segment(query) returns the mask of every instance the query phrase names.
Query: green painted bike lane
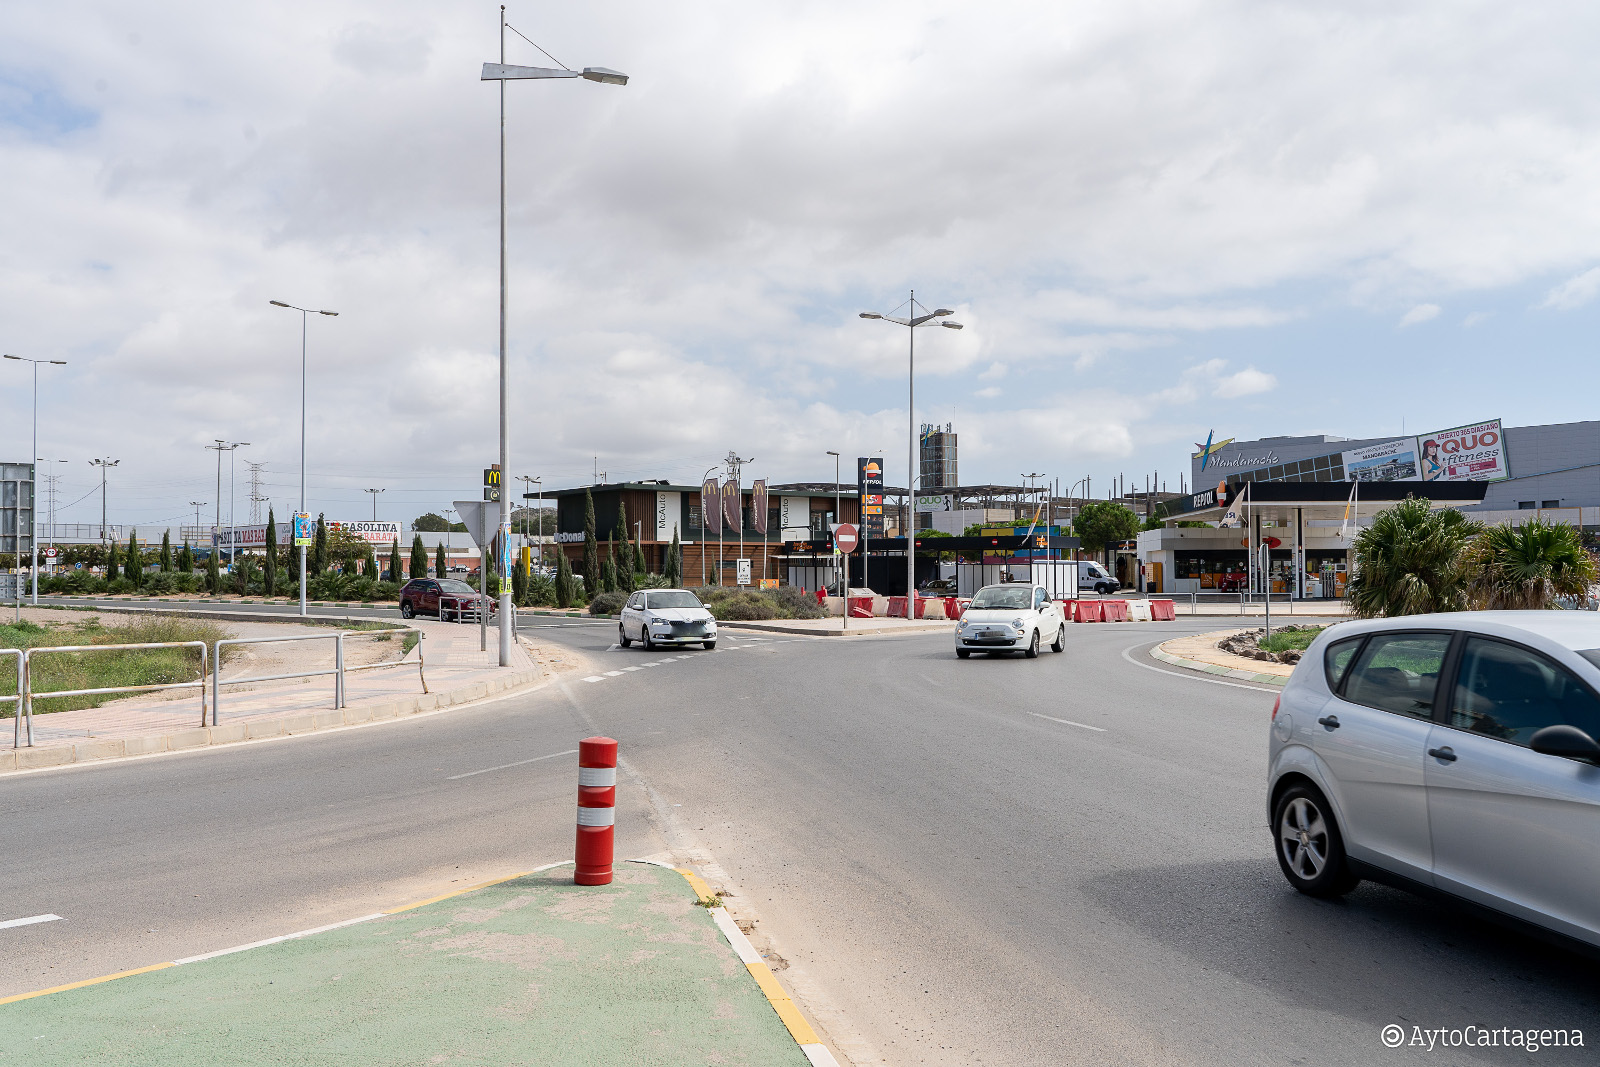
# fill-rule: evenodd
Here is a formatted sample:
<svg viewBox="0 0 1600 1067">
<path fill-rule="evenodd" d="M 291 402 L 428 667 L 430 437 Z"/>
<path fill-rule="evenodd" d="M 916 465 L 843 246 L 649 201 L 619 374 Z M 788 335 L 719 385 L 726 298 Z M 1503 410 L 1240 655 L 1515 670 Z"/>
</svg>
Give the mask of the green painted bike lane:
<svg viewBox="0 0 1600 1067">
<path fill-rule="evenodd" d="M 0 1064 L 57 1065 L 421 1065 L 608 1065 L 731 1064 L 804 1066 L 806 1057 L 682 875 L 662 867 L 624 862 L 609 887 L 575 887 L 569 864 L 360 923 L 279 943 L 0 1005 Z"/>
</svg>

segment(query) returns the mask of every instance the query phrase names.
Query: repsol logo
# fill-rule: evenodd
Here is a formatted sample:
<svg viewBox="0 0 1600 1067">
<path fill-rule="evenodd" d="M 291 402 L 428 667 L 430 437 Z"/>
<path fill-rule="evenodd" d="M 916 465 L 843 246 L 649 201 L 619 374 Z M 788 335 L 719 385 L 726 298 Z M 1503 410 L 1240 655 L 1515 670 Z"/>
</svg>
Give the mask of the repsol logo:
<svg viewBox="0 0 1600 1067">
<path fill-rule="evenodd" d="M 1213 506 L 1216 502 L 1216 489 L 1210 489 L 1193 495 L 1193 505 L 1196 509 Z"/>
</svg>

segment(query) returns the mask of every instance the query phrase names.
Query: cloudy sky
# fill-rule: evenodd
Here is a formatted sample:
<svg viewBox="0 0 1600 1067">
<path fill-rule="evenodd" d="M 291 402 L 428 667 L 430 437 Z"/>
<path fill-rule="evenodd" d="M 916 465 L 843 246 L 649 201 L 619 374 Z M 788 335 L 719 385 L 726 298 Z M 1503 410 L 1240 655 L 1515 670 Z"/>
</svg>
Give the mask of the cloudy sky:
<svg viewBox="0 0 1600 1067">
<path fill-rule="evenodd" d="M 1034 470 L 1069 482 L 1158 471 L 1172 489 L 1201 439 L 1323 432 L 1359 438 L 1499 417 L 1514 425 L 1593 418 L 1600 304 L 1600 9 L 1577 4 L 1185 3 L 596 3 L 510 5 L 508 20 L 568 66 L 611 66 L 633 77 L 624 89 L 578 81 L 512 83 L 508 90 L 513 470 L 561 487 L 608 475 L 693 482 L 731 448 L 773 481 L 832 478 L 827 450 L 885 453 L 890 482 L 904 482 L 907 331 L 856 317 L 918 299 L 955 310 L 967 329 L 919 331 L 917 415 L 959 431 L 963 482 L 1010 482 Z M 58 522 L 98 519 L 92 457 L 113 457 L 111 520 L 159 527 L 216 502 L 213 438 L 241 441 L 237 514 L 247 516 L 244 460 L 265 463 L 264 491 L 284 514 L 298 491 L 300 317 L 268 299 L 339 310 L 310 322 L 310 506 L 336 517 L 370 515 L 366 488 L 383 488 L 378 515 L 402 520 L 476 492 L 480 469 L 495 458 L 497 88 L 477 75 L 498 54 L 495 5 L 396 1 L 230 5 L 12 0 L 0 16 L 1 350 L 70 363 L 41 374 L 39 452 L 61 472 Z M 24 458 L 29 448 L 28 368 L 0 363 L 0 459 Z M 509 34 L 508 62 L 550 65 L 529 43 Z"/>
</svg>

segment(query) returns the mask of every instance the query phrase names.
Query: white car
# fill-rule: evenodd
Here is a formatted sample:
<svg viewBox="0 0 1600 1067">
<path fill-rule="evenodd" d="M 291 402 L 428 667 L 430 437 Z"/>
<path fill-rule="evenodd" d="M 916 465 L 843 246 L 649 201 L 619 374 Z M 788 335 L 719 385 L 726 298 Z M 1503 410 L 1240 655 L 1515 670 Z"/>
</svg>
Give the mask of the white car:
<svg viewBox="0 0 1600 1067">
<path fill-rule="evenodd" d="M 637 591 L 629 597 L 620 613 L 618 642 L 626 649 L 637 639 L 647 650 L 663 645 L 701 644 L 707 650 L 714 649 L 717 637 L 717 622 L 693 592 L 683 589 L 653 589 Z"/>
<path fill-rule="evenodd" d="M 1048 641 L 1053 652 L 1063 652 L 1065 647 L 1066 621 L 1061 603 L 1053 600 L 1045 588 L 1037 585 L 1017 583 L 986 586 L 977 592 L 957 626 L 955 634 L 956 655 L 965 660 L 974 650 L 994 654 L 1021 650 L 1027 658 L 1036 658 L 1041 644 Z"/>
</svg>

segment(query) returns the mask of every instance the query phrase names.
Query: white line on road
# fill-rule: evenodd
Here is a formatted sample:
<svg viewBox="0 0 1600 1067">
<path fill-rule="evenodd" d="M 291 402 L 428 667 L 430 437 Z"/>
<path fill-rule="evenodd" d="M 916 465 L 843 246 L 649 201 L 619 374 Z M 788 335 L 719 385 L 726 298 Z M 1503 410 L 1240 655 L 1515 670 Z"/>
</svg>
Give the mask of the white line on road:
<svg viewBox="0 0 1600 1067">
<path fill-rule="evenodd" d="M 616 643 L 612 643 L 605 651 L 609 652 L 617 650 L 620 648 L 620 645 Z"/>
<path fill-rule="evenodd" d="M 1085 729 L 1097 732 L 1108 732 L 1103 728 L 1097 727 L 1068 720 L 1056 718 L 1038 713 L 1030 713 L 1028 714 L 1053 722 Z"/>
<path fill-rule="evenodd" d="M 0 921 L 0 929 L 18 927 L 61 920 L 64 918 L 54 914 L 43 914 L 24 918 Z"/>
<path fill-rule="evenodd" d="M 380 912 L 311 929 L 267 939 L 256 942 L 172 961 L 174 965 L 180 966 L 299 938 L 337 929 L 384 917 L 384 913 Z"/>
<path fill-rule="evenodd" d="M 567 750 L 565 751 L 474 771 L 448 777 L 446 780 L 456 780 L 502 769 L 506 769 L 570 754 L 574 754 L 579 750 Z"/>
<path fill-rule="evenodd" d="M 1282 690 L 1209 678 L 1197 677 L 1184 669 L 1167 670 L 1153 665 L 1140 662 L 1132 657 L 1129 652 L 1144 645 L 1136 645 L 1123 649 L 1122 657 L 1133 665 L 1161 673 L 1169 677 L 1175 677 L 1195 681 L 1269 693 L 1278 694 Z"/>
<path fill-rule="evenodd" d="M 621 675 L 622 671 L 608 671 L 604 672 L 604 676 L 609 677 L 616 677 Z"/>
<path fill-rule="evenodd" d="M 598 676 L 589 676 L 584 678 L 583 680 L 590 683 L 599 682 L 603 680 L 602 676 L 596 675 Z"/>
</svg>

